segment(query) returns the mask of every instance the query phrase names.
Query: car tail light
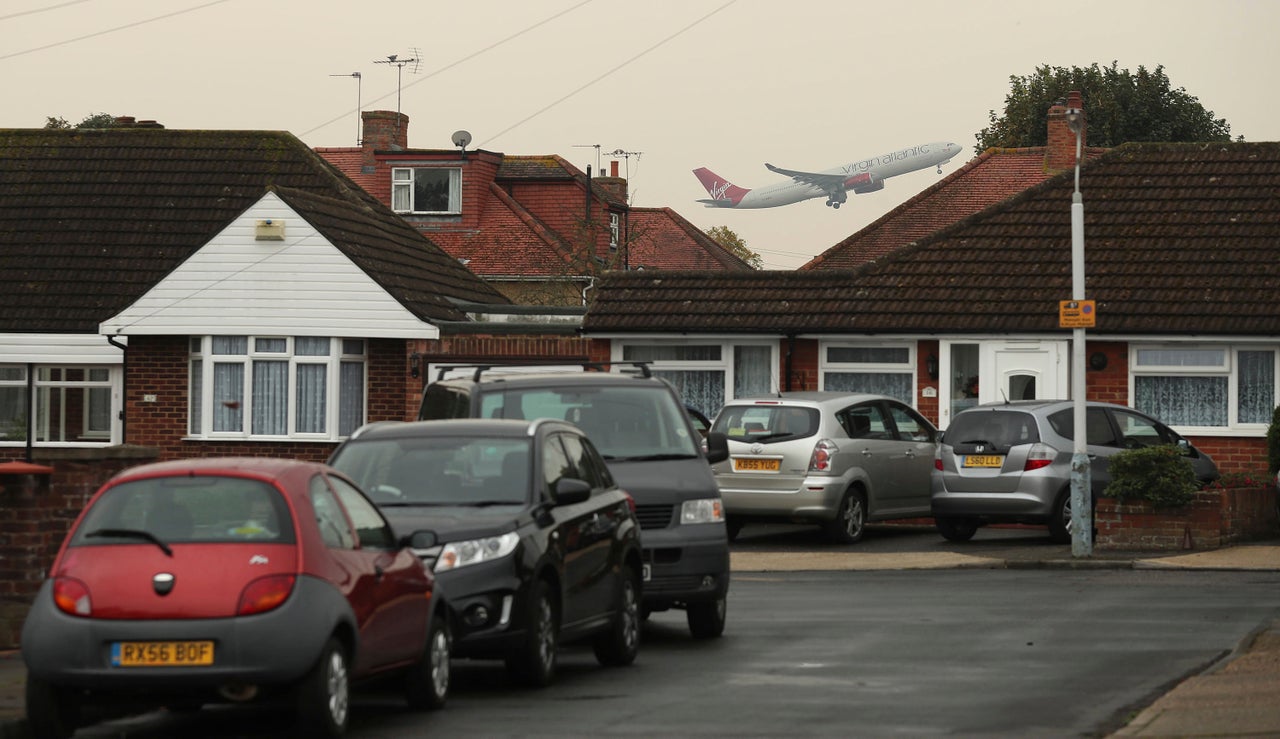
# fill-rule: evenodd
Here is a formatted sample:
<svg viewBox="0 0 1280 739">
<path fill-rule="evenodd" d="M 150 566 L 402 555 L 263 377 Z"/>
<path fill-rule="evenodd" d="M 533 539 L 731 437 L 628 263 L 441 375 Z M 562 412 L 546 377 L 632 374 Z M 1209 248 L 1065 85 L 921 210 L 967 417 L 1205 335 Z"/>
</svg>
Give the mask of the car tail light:
<svg viewBox="0 0 1280 739">
<path fill-rule="evenodd" d="M 621 491 L 624 493 L 628 507 L 633 514 L 637 513 L 636 503 L 634 498 L 629 492 Z"/>
<path fill-rule="evenodd" d="M 1030 471 L 1043 468 L 1049 466 L 1054 460 L 1056 455 L 1053 449 L 1043 444 L 1034 444 L 1029 451 L 1024 467 L 1024 471 Z"/>
<path fill-rule="evenodd" d="M 290 595 L 296 580 L 295 575 L 271 575 L 254 580 L 242 591 L 237 608 L 237 615 L 249 615 L 266 612 L 274 609 L 283 603 Z"/>
<path fill-rule="evenodd" d="M 940 471 L 944 470 L 941 458 L 935 457 L 934 462 L 934 466 L 936 470 Z"/>
<path fill-rule="evenodd" d="M 70 615 L 83 616 L 91 616 L 92 608 L 91 600 L 87 586 L 82 582 L 73 578 L 65 577 L 57 577 L 53 584 L 53 595 L 55 603 L 60 610 Z"/>
<path fill-rule="evenodd" d="M 809 466 L 809 470 L 813 472 L 828 472 L 830 469 L 831 455 L 838 451 L 838 448 L 834 442 L 829 439 L 823 439 L 817 442 L 812 453 Z"/>
</svg>

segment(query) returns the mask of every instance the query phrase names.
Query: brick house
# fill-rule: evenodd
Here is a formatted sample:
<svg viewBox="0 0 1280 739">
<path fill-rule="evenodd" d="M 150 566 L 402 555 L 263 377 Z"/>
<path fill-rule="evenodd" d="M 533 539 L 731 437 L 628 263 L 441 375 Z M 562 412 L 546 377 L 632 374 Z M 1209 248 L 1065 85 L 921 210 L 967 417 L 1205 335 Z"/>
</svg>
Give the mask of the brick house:
<svg viewBox="0 0 1280 739">
<path fill-rule="evenodd" d="M 843 268 L 829 268 L 847 255 L 833 249 L 799 272 L 615 274 L 606 275 L 583 325 L 588 337 L 609 341 L 611 358 L 655 358 L 655 367 L 682 387 L 687 402 L 714 410 L 722 401 L 748 393 L 806 389 L 875 391 L 902 397 L 945 428 L 952 414 L 974 403 L 1029 397 L 1068 397 L 1071 331 L 1059 327 L 1059 301 L 1071 298 L 1070 219 L 1074 173 L 1065 170 L 993 204 L 964 215 L 950 225 L 879 253 L 874 233 L 854 236 L 848 243 L 868 248 Z M 1223 471 L 1261 471 L 1267 468 L 1265 435 L 1280 393 L 1280 282 L 1268 266 L 1280 260 L 1280 143 L 1127 144 L 1093 156 L 1080 170 L 1084 208 L 1086 296 L 1097 302 L 1097 324 L 1087 331 L 1087 397 L 1131 405 L 1157 415 L 1215 457 Z M 974 177 L 994 156 L 969 164 L 878 225 L 898 227 L 897 218 L 929 208 L 931 196 L 958 201 L 965 176 Z"/>
<path fill-rule="evenodd" d="M 615 160 L 607 177 L 582 171 L 557 155 L 519 156 L 481 150 L 408 148 L 408 115 L 389 111 L 364 111 L 361 147 L 322 147 L 315 150 L 437 244 L 518 304 L 584 306 L 597 279 L 607 271 L 637 269 L 694 269 L 712 271 L 744 271 L 752 268 L 669 208 L 637 208 L 629 205 L 627 179 L 619 177 Z"/>
<path fill-rule="evenodd" d="M 280 456 L 324 460 L 338 440 L 365 422 L 413 417 L 425 375 L 421 352 L 467 350 L 474 356 L 589 354 L 576 329 L 582 313 L 528 315 L 289 133 L 254 131 L 179 131 L 147 122 L 100 130 L 0 129 L 0 489 L 0 643 L 12 642 L 10 606 L 23 613 L 67 527 L 97 486 L 118 469 L 155 459 L 223 455 Z"/>
</svg>

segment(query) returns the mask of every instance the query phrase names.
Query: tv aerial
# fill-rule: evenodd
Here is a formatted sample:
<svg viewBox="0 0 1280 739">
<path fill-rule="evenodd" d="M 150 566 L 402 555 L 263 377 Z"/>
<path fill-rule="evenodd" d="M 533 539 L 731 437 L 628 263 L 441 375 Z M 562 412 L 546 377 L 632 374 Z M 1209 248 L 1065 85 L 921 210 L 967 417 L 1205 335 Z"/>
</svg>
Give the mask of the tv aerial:
<svg viewBox="0 0 1280 739">
<path fill-rule="evenodd" d="M 403 58 L 395 54 L 389 55 L 383 60 L 374 60 L 374 64 L 383 64 L 397 67 L 397 116 L 399 116 L 401 109 L 401 83 L 404 67 L 412 65 L 411 73 L 416 74 L 419 68 L 421 54 L 417 48 L 413 48 L 410 57 Z"/>
<path fill-rule="evenodd" d="M 361 91 L 362 81 L 362 77 L 361 72 L 357 71 L 347 74 L 330 74 L 329 77 L 353 77 L 357 82 L 357 97 L 356 120 L 356 146 L 361 146 L 361 131 L 362 121 L 361 117 L 362 99 Z"/>
</svg>

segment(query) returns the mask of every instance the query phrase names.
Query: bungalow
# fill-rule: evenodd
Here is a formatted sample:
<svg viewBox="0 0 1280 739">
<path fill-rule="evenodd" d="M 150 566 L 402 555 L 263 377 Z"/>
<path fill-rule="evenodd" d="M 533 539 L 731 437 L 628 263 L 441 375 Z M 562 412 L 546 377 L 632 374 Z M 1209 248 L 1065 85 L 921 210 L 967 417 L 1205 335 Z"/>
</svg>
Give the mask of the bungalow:
<svg viewBox="0 0 1280 739">
<path fill-rule="evenodd" d="M 145 446 L 165 457 L 269 453 L 323 460 L 335 442 L 366 421 L 403 418 L 412 412 L 421 383 L 413 369 L 409 342 L 438 340 L 510 307 L 507 299 L 288 133 L 256 131 L 178 131 L 147 123 L 101 130 L 0 130 L 0 394 L 0 459 L 31 458 L 34 450 Z"/>
<path fill-rule="evenodd" d="M 651 359 L 694 405 L 713 412 L 726 399 L 752 393 L 807 389 L 881 392 L 909 401 L 944 428 L 955 413 L 979 401 L 1068 396 L 1072 331 L 1063 328 L 1058 303 L 1071 297 L 1071 208 L 1074 174 L 1067 170 L 927 236 L 847 268 L 745 273 L 609 273 L 583 322 L 586 335 L 609 342 L 609 356 L 618 359 Z M 1086 295 L 1097 303 L 1096 326 L 1087 330 L 1087 397 L 1132 405 L 1158 416 L 1216 457 L 1225 471 L 1258 471 L 1267 467 L 1265 435 L 1280 392 L 1280 278 L 1267 267 L 1280 260 L 1280 143 L 1130 143 L 1099 154 L 1080 168 L 1084 211 Z"/>
</svg>

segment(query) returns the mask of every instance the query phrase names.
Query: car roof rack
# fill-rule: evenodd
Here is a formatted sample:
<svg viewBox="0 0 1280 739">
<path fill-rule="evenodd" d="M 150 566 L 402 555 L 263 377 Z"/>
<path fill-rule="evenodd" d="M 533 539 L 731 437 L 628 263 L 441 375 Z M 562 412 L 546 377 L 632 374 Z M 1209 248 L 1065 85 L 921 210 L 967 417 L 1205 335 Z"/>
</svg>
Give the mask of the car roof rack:
<svg viewBox="0 0 1280 739">
<path fill-rule="evenodd" d="M 437 367 L 437 380 L 444 380 L 449 371 L 474 369 L 471 380 L 478 382 L 485 372 L 497 370 L 516 368 L 525 369 L 535 369 L 539 367 L 564 366 L 564 364 L 532 363 L 509 363 L 505 364 L 477 364 L 443 365 Z M 632 374 L 637 374 L 645 378 L 654 377 L 650 368 L 651 360 L 630 360 L 617 362 L 576 362 L 564 363 L 580 366 L 585 370 L 600 371 L 606 371 L 613 366 L 626 366 L 621 372 Z"/>
</svg>

